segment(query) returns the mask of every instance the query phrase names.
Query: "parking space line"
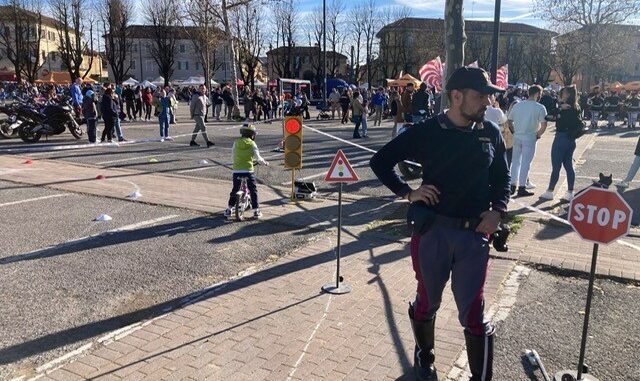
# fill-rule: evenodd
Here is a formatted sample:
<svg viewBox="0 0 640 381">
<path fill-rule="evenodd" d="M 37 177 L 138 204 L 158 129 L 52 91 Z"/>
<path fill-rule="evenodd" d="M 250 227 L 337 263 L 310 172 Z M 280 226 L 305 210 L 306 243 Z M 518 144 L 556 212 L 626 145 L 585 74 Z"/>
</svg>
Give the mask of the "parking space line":
<svg viewBox="0 0 640 381">
<path fill-rule="evenodd" d="M 49 247 L 5 258 L 0 259 L 0 265 L 2 265 L 25 260 L 31 260 L 46 256 L 49 251 L 54 250 L 82 243 L 103 235 L 131 231 L 140 228 L 150 226 L 163 221 L 180 217 L 177 215 L 169 215 L 136 223 L 109 230 L 105 232 L 86 236 L 71 240 Z"/>
<path fill-rule="evenodd" d="M 36 201 L 54 198 L 65 197 L 65 196 L 69 196 L 72 194 L 66 193 L 62 194 L 57 194 L 45 196 L 34 198 L 10 202 L 0 204 L 0 207 L 8 206 L 26 203 Z"/>
<path fill-rule="evenodd" d="M 158 157 L 179 154 L 176 152 L 171 152 L 173 153 L 169 153 L 152 155 L 139 156 L 130 158 L 126 158 L 114 160 L 99 162 L 95 163 L 96 165 L 100 165 L 116 163 L 121 162 L 131 161 L 139 159 Z"/>
</svg>

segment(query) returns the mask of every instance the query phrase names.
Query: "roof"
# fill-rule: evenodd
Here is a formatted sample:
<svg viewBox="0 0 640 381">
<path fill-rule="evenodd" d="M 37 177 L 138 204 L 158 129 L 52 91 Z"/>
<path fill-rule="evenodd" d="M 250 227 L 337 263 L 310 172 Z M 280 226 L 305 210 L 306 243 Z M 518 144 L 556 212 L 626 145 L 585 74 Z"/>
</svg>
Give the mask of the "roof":
<svg viewBox="0 0 640 381">
<path fill-rule="evenodd" d="M 299 55 L 312 55 L 317 53 L 318 46 L 296 46 L 291 48 L 292 52 Z M 266 52 L 267 57 L 270 55 L 278 55 L 284 52 L 288 47 L 282 46 L 277 48 L 269 50 L 270 51 Z M 343 54 L 332 51 L 327 50 L 327 55 L 329 56 L 335 54 L 341 58 L 347 59 L 347 56 L 343 55 Z"/>
<path fill-rule="evenodd" d="M 403 18 L 386 25 L 377 33 L 377 37 L 390 30 L 399 29 L 435 29 L 444 30 L 444 20 L 431 18 Z M 526 24 L 519 23 L 501 22 L 500 27 L 501 33 L 510 34 L 537 34 L 542 33 L 555 34 L 555 32 L 539 28 Z M 494 23 L 491 21 L 465 20 L 465 30 L 467 33 L 472 32 L 481 32 L 492 33 Z"/>
<path fill-rule="evenodd" d="M 4 19 L 12 14 L 14 7 L 9 5 L 0 6 L 0 19 Z M 42 24 L 50 27 L 55 28 L 57 24 L 58 24 L 56 20 L 43 14 L 42 15 Z M 26 16 L 35 20 L 37 19 L 38 15 L 34 12 L 20 8 L 16 8 L 20 11 L 23 12 Z M 8 21 L 12 21 L 9 18 Z"/>
<path fill-rule="evenodd" d="M 156 34 L 156 27 L 152 25 L 129 25 L 130 37 L 136 39 L 153 39 Z M 192 26 L 170 26 L 170 32 L 174 35 L 176 39 L 186 39 L 184 40 L 192 39 L 188 32 L 196 31 L 200 28 Z M 214 27 L 215 30 L 220 33 L 225 33 L 218 28 Z"/>
</svg>

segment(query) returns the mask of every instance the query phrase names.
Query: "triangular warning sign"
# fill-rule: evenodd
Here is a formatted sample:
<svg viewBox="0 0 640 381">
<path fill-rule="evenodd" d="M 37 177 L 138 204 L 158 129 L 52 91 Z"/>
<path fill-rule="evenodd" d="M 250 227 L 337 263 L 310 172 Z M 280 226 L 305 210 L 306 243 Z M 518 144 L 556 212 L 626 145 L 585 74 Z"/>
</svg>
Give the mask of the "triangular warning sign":
<svg viewBox="0 0 640 381">
<path fill-rule="evenodd" d="M 350 164 L 342 150 L 338 150 L 336 155 L 325 178 L 325 182 L 354 182 L 360 180 Z"/>
</svg>

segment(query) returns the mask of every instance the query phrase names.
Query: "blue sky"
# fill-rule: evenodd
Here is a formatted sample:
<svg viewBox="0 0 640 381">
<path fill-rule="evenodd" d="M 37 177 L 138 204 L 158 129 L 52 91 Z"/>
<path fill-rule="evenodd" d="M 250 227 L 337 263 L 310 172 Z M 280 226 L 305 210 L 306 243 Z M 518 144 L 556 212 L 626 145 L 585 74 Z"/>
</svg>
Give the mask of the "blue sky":
<svg viewBox="0 0 640 381">
<path fill-rule="evenodd" d="M 501 18 L 503 22 L 516 22 L 528 24 L 544 28 L 545 22 L 535 17 L 533 13 L 533 0 L 503 0 L 501 8 Z M 443 18 L 445 0 L 377 0 L 377 4 L 381 7 L 398 6 L 405 6 L 411 9 L 412 17 L 420 17 Z M 494 0 L 465 0 L 464 15 L 466 19 L 481 20 L 493 20 L 494 12 Z M 314 8 L 322 5 L 322 0 L 300 0 L 298 2 L 300 11 L 305 12 L 311 11 Z M 363 3 L 368 0 L 343 0 L 345 5 L 349 8 L 358 3 Z M 329 4 L 331 0 L 326 0 Z"/>
</svg>

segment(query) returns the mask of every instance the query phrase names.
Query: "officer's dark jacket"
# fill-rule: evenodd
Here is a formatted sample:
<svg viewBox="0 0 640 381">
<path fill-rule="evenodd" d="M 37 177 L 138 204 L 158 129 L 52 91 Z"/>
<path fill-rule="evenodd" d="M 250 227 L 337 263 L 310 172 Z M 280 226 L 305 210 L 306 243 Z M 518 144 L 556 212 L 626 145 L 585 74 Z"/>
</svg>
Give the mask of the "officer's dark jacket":
<svg viewBox="0 0 640 381">
<path fill-rule="evenodd" d="M 397 196 L 404 197 L 412 189 L 395 173 L 394 166 L 399 162 L 409 159 L 420 163 L 423 167 L 422 185 L 434 185 L 440 190 L 439 203 L 431 207 L 436 213 L 451 217 L 478 217 L 481 213 L 490 209 L 506 211 L 510 192 L 510 176 L 506 157 L 504 141 L 497 126 L 493 122 L 476 123 L 473 128 L 461 128 L 454 125 L 444 113 L 413 126 L 380 149 L 371 159 L 370 165 L 377 177 Z"/>
</svg>

